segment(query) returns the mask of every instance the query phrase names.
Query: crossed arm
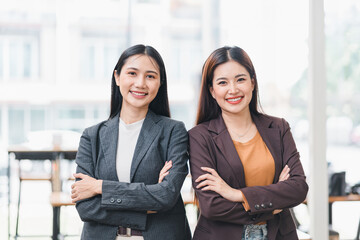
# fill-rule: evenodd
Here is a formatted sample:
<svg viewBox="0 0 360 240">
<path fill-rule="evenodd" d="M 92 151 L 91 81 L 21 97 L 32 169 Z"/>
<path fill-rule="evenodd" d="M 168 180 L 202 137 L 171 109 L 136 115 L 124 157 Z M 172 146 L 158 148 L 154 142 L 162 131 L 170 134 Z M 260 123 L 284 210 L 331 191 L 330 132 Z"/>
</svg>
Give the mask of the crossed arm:
<svg viewBox="0 0 360 240">
<path fill-rule="evenodd" d="M 206 135 L 207 131 L 202 131 L 202 129 L 189 132 L 190 160 L 191 173 L 193 178 L 193 186 L 199 201 L 202 215 L 209 219 L 216 221 L 228 222 L 236 224 L 254 224 L 271 219 L 283 209 L 295 206 L 302 202 L 306 195 L 308 187 L 307 186 L 297 150 L 288 125 L 284 119 L 282 129 L 282 140 L 285 144 L 282 152 L 284 160 L 284 165 L 286 165 L 279 178 L 279 182 L 265 186 L 246 187 L 241 189 L 235 189 L 228 185 L 219 175 L 217 171 L 218 166 L 214 159 L 215 155 L 210 146 L 212 146 L 212 138 Z M 271 207 L 265 208 L 255 209 L 256 203 L 271 203 Z M 244 209 L 244 196 L 249 204 L 250 209 Z"/>
<path fill-rule="evenodd" d="M 90 198 L 100 194 L 102 194 L 102 186 L 103 180 L 99 179 L 96 179 L 92 177 L 82 173 L 76 173 L 72 175 L 76 178 L 81 179 L 73 184 L 72 184 L 71 188 L 72 188 L 71 194 L 72 202 L 74 203 L 78 201 Z M 171 160 L 166 162 L 164 166 L 160 172 L 159 175 L 158 183 L 162 182 L 165 176 L 169 175 L 169 170 L 172 166 L 172 162 Z"/>
<path fill-rule="evenodd" d="M 204 172 L 208 172 L 198 177 L 194 182 L 199 183 L 196 187 L 197 189 L 201 189 L 201 191 L 213 191 L 217 193 L 226 199 L 232 202 L 241 202 L 241 203 L 245 202 L 243 194 L 241 190 L 230 187 L 219 175 L 214 169 L 207 167 L 200 167 Z M 287 180 L 289 177 L 290 168 L 286 165 L 282 171 L 279 177 L 279 182 Z M 281 212 L 282 208 L 273 210 L 273 214 L 277 214 Z"/>
<path fill-rule="evenodd" d="M 82 173 L 74 176 L 81 178 L 72 186 L 72 197 L 80 217 L 84 222 L 96 222 L 104 224 L 118 226 L 125 223 L 129 224 L 133 223 L 132 228 L 141 229 L 145 228 L 147 211 L 151 210 L 156 211 L 165 211 L 172 208 L 177 202 L 182 184 L 188 172 L 187 163 L 188 156 L 187 151 L 187 147 L 188 139 L 187 132 L 183 124 L 177 124 L 173 126 L 168 144 L 167 153 L 167 159 L 172 159 L 164 167 L 159 174 L 159 183 L 147 184 L 141 182 L 131 183 L 127 183 L 95 178 L 96 152 L 94 151 L 97 142 L 93 141 L 96 130 L 91 128 L 85 130 L 81 138 L 76 160 L 77 165 L 77 173 Z M 112 199 L 116 199 L 115 203 Z M 122 203 L 119 204 L 118 199 Z"/>
</svg>

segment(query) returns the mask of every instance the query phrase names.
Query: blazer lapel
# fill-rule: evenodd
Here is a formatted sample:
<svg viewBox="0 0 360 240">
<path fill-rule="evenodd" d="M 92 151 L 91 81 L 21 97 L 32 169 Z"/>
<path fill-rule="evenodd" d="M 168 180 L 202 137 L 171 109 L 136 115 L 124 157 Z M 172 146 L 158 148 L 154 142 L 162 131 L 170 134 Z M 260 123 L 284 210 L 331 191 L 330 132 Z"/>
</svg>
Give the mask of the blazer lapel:
<svg viewBox="0 0 360 240">
<path fill-rule="evenodd" d="M 133 180 L 136 170 L 137 170 L 140 163 L 144 157 L 149 148 L 151 144 L 159 133 L 161 129 L 156 123 L 161 119 L 154 113 L 149 109 L 147 115 L 145 119 L 139 135 L 135 149 L 131 166 L 130 177 L 130 182 L 133 182 Z"/>
<path fill-rule="evenodd" d="M 119 115 L 118 113 L 115 117 L 109 120 L 103 125 L 107 127 L 103 130 L 105 131 L 100 131 L 100 135 L 101 149 L 102 147 L 104 153 L 104 157 L 106 162 L 105 166 L 107 167 L 107 171 L 109 174 L 109 179 L 112 179 L 118 181 L 118 179 L 116 171 L 116 162 L 117 146 L 118 142 L 119 122 Z"/>
<path fill-rule="evenodd" d="M 280 130 L 277 128 L 273 128 L 272 124 L 272 120 L 264 115 L 252 115 L 252 118 L 262 138 L 269 150 L 272 155 L 275 162 L 275 175 L 273 183 L 277 182 L 281 172 L 283 168 L 281 151 Z"/>
<path fill-rule="evenodd" d="M 224 158 L 229 164 L 231 166 L 230 171 L 233 171 L 233 174 L 239 183 L 239 187 L 242 188 L 246 186 L 245 183 L 244 171 L 242 163 L 239 157 L 233 142 L 224 122 L 223 117 L 222 119 L 221 114 L 218 118 L 211 120 L 209 126 L 209 130 L 217 134 L 213 138 L 216 145 L 222 154 L 223 154 Z"/>
</svg>

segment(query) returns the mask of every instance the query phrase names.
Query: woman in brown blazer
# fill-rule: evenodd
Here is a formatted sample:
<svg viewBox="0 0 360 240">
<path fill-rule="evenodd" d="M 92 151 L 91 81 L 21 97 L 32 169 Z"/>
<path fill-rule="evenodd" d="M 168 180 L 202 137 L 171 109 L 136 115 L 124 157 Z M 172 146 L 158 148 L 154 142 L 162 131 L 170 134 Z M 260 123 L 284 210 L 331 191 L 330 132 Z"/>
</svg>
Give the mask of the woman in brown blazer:
<svg viewBox="0 0 360 240">
<path fill-rule="evenodd" d="M 189 131 L 190 163 L 193 184 L 200 206 L 200 215 L 193 239 L 198 240 L 241 239 L 245 240 L 252 239 L 287 240 L 298 239 L 295 226 L 292 218 L 289 209 L 301 203 L 306 197 L 308 187 L 297 149 L 287 121 L 281 118 L 272 117 L 259 112 L 258 101 L 258 86 L 255 71 L 252 63 L 245 51 L 237 47 L 223 47 L 214 51 L 206 61 L 203 67 L 201 92 L 197 116 L 197 125 Z"/>
</svg>

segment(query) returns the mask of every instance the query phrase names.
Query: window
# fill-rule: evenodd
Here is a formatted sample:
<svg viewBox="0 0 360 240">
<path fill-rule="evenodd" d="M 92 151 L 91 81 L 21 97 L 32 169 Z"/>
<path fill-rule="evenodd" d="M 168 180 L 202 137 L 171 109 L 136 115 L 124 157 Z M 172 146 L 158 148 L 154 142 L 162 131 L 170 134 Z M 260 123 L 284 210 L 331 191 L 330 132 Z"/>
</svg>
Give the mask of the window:
<svg viewBox="0 0 360 240">
<path fill-rule="evenodd" d="M 19 144 L 25 141 L 25 113 L 23 109 L 10 108 L 9 111 L 9 144 Z"/>
<path fill-rule="evenodd" d="M 46 129 L 45 114 L 45 110 L 39 109 L 31 109 L 30 112 L 30 121 L 31 125 L 30 130 L 33 131 L 45 130 Z"/>
<path fill-rule="evenodd" d="M 108 45 L 110 46 L 106 45 L 105 47 L 104 45 L 104 63 L 103 70 L 104 68 L 103 76 L 106 78 L 111 79 L 112 75 L 112 72 L 120 56 L 121 52 L 120 47 L 118 46 L 112 45 L 114 46 Z"/>
<path fill-rule="evenodd" d="M 4 60 L 3 49 L 3 44 L 0 40 L 0 82 L 3 78 L 3 74 L 4 76 L 3 70 L 4 72 L 3 68 L 4 62 L 3 58 Z"/>
<path fill-rule="evenodd" d="M 111 75 L 114 68 L 121 53 L 121 49 L 123 49 L 125 45 L 124 41 L 120 40 L 125 38 L 120 36 L 112 38 L 106 38 L 92 37 L 84 36 L 82 48 L 81 53 L 81 68 L 82 72 L 81 76 L 83 80 L 93 82 L 105 82 L 103 81 L 111 79 Z"/>
<path fill-rule="evenodd" d="M 2 113 L 3 115 L 2 111 L 4 110 L 0 109 L 0 144 L 2 142 L 3 138 L 2 133 L 3 135 L 2 130 Z"/>
<path fill-rule="evenodd" d="M 4 35 L 0 36 L 0 79 L 6 79 L 6 81 L 20 81 L 37 80 L 39 77 L 39 53 L 38 38 L 34 36 L 28 36 L 25 34 L 23 35 Z"/>
<path fill-rule="evenodd" d="M 85 117 L 85 113 L 84 109 L 77 109 L 63 108 L 65 109 L 60 109 L 58 115 L 60 120 L 61 119 L 83 119 Z"/>
</svg>

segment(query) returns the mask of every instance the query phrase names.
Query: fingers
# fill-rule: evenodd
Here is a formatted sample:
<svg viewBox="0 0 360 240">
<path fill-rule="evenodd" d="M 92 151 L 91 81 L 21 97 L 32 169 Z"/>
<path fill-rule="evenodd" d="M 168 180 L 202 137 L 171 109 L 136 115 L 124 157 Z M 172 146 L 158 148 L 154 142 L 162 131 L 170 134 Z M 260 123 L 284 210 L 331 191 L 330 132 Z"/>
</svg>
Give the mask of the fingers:
<svg viewBox="0 0 360 240">
<path fill-rule="evenodd" d="M 201 189 L 203 191 L 215 191 L 214 187 L 212 186 L 207 186 Z"/>
<path fill-rule="evenodd" d="M 289 169 L 288 165 L 285 165 L 285 166 L 282 171 L 280 175 L 280 177 L 282 177 L 288 173 L 289 173 L 290 167 Z"/>
<path fill-rule="evenodd" d="M 160 172 L 159 174 L 159 178 L 158 183 L 161 183 L 163 181 L 164 177 L 168 175 L 169 173 L 168 169 L 169 170 L 170 170 L 172 166 L 172 161 L 170 160 L 171 161 L 166 161 L 165 165 L 164 166 Z"/>
<path fill-rule="evenodd" d="M 203 181 L 196 186 L 197 189 L 200 188 L 207 186 L 214 185 L 214 182 L 210 180 L 205 180 Z"/>
<path fill-rule="evenodd" d="M 194 181 L 197 182 L 201 182 L 195 187 L 198 188 L 203 188 L 201 189 L 205 191 L 208 190 L 213 190 L 215 186 L 221 179 L 217 172 L 213 169 L 208 167 L 201 167 L 201 169 L 209 173 L 207 173 L 200 176 Z"/>
<path fill-rule="evenodd" d="M 278 214 L 283 211 L 282 210 L 282 209 L 275 209 L 273 212 L 274 215 Z"/>
<path fill-rule="evenodd" d="M 208 167 L 201 167 L 201 169 L 210 173 L 215 176 L 219 176 L 217 172 L 213 169 Z"/>
<path fill-rule="evenodd" d="M 196 182 L 200 182 L 207 179 L 215 181 L 216 179 L 216 177 L 210 174 L 204 174 L 200 176 L 194 181 Z"/>
<path fill-rule="evenodd" d="M 168 175 L 169 173 L 170 172 L 166 172 L 164 173 L 160 173 L 158 183 L 161 183 L 163 181 L 164 177 Z"/>
<path fill-rule="evenodd" d="M 281 173 L 279 177 L 279 181 L 283 181 L 287 180 L 290 176 L 289 171 L 290 173 L 290 169 L 287 164 L 286 166 L 285 164 L 285 166 Z"/>
<path fill-rule="evenodd" d="M 160 172 L 160 174 L 162 174 L 168 171 L 172 166 L 172 161 L 170 160 L 171 161 L 166 161 L 165 165 L 164 166 Z"/>
<path fill-rule="evenodd" d="M 82 179 L 88 176 L 82 173 L 75 173 L 72 175 L 76 178 L 78 178 Z"/>
<path fill-rule="evenodd" d="M 73 198 L 72 199 L 72 203 L 75 203 L 80 200 L 81 199 L 79 199 L 75 197 Z"/>
</svg>

